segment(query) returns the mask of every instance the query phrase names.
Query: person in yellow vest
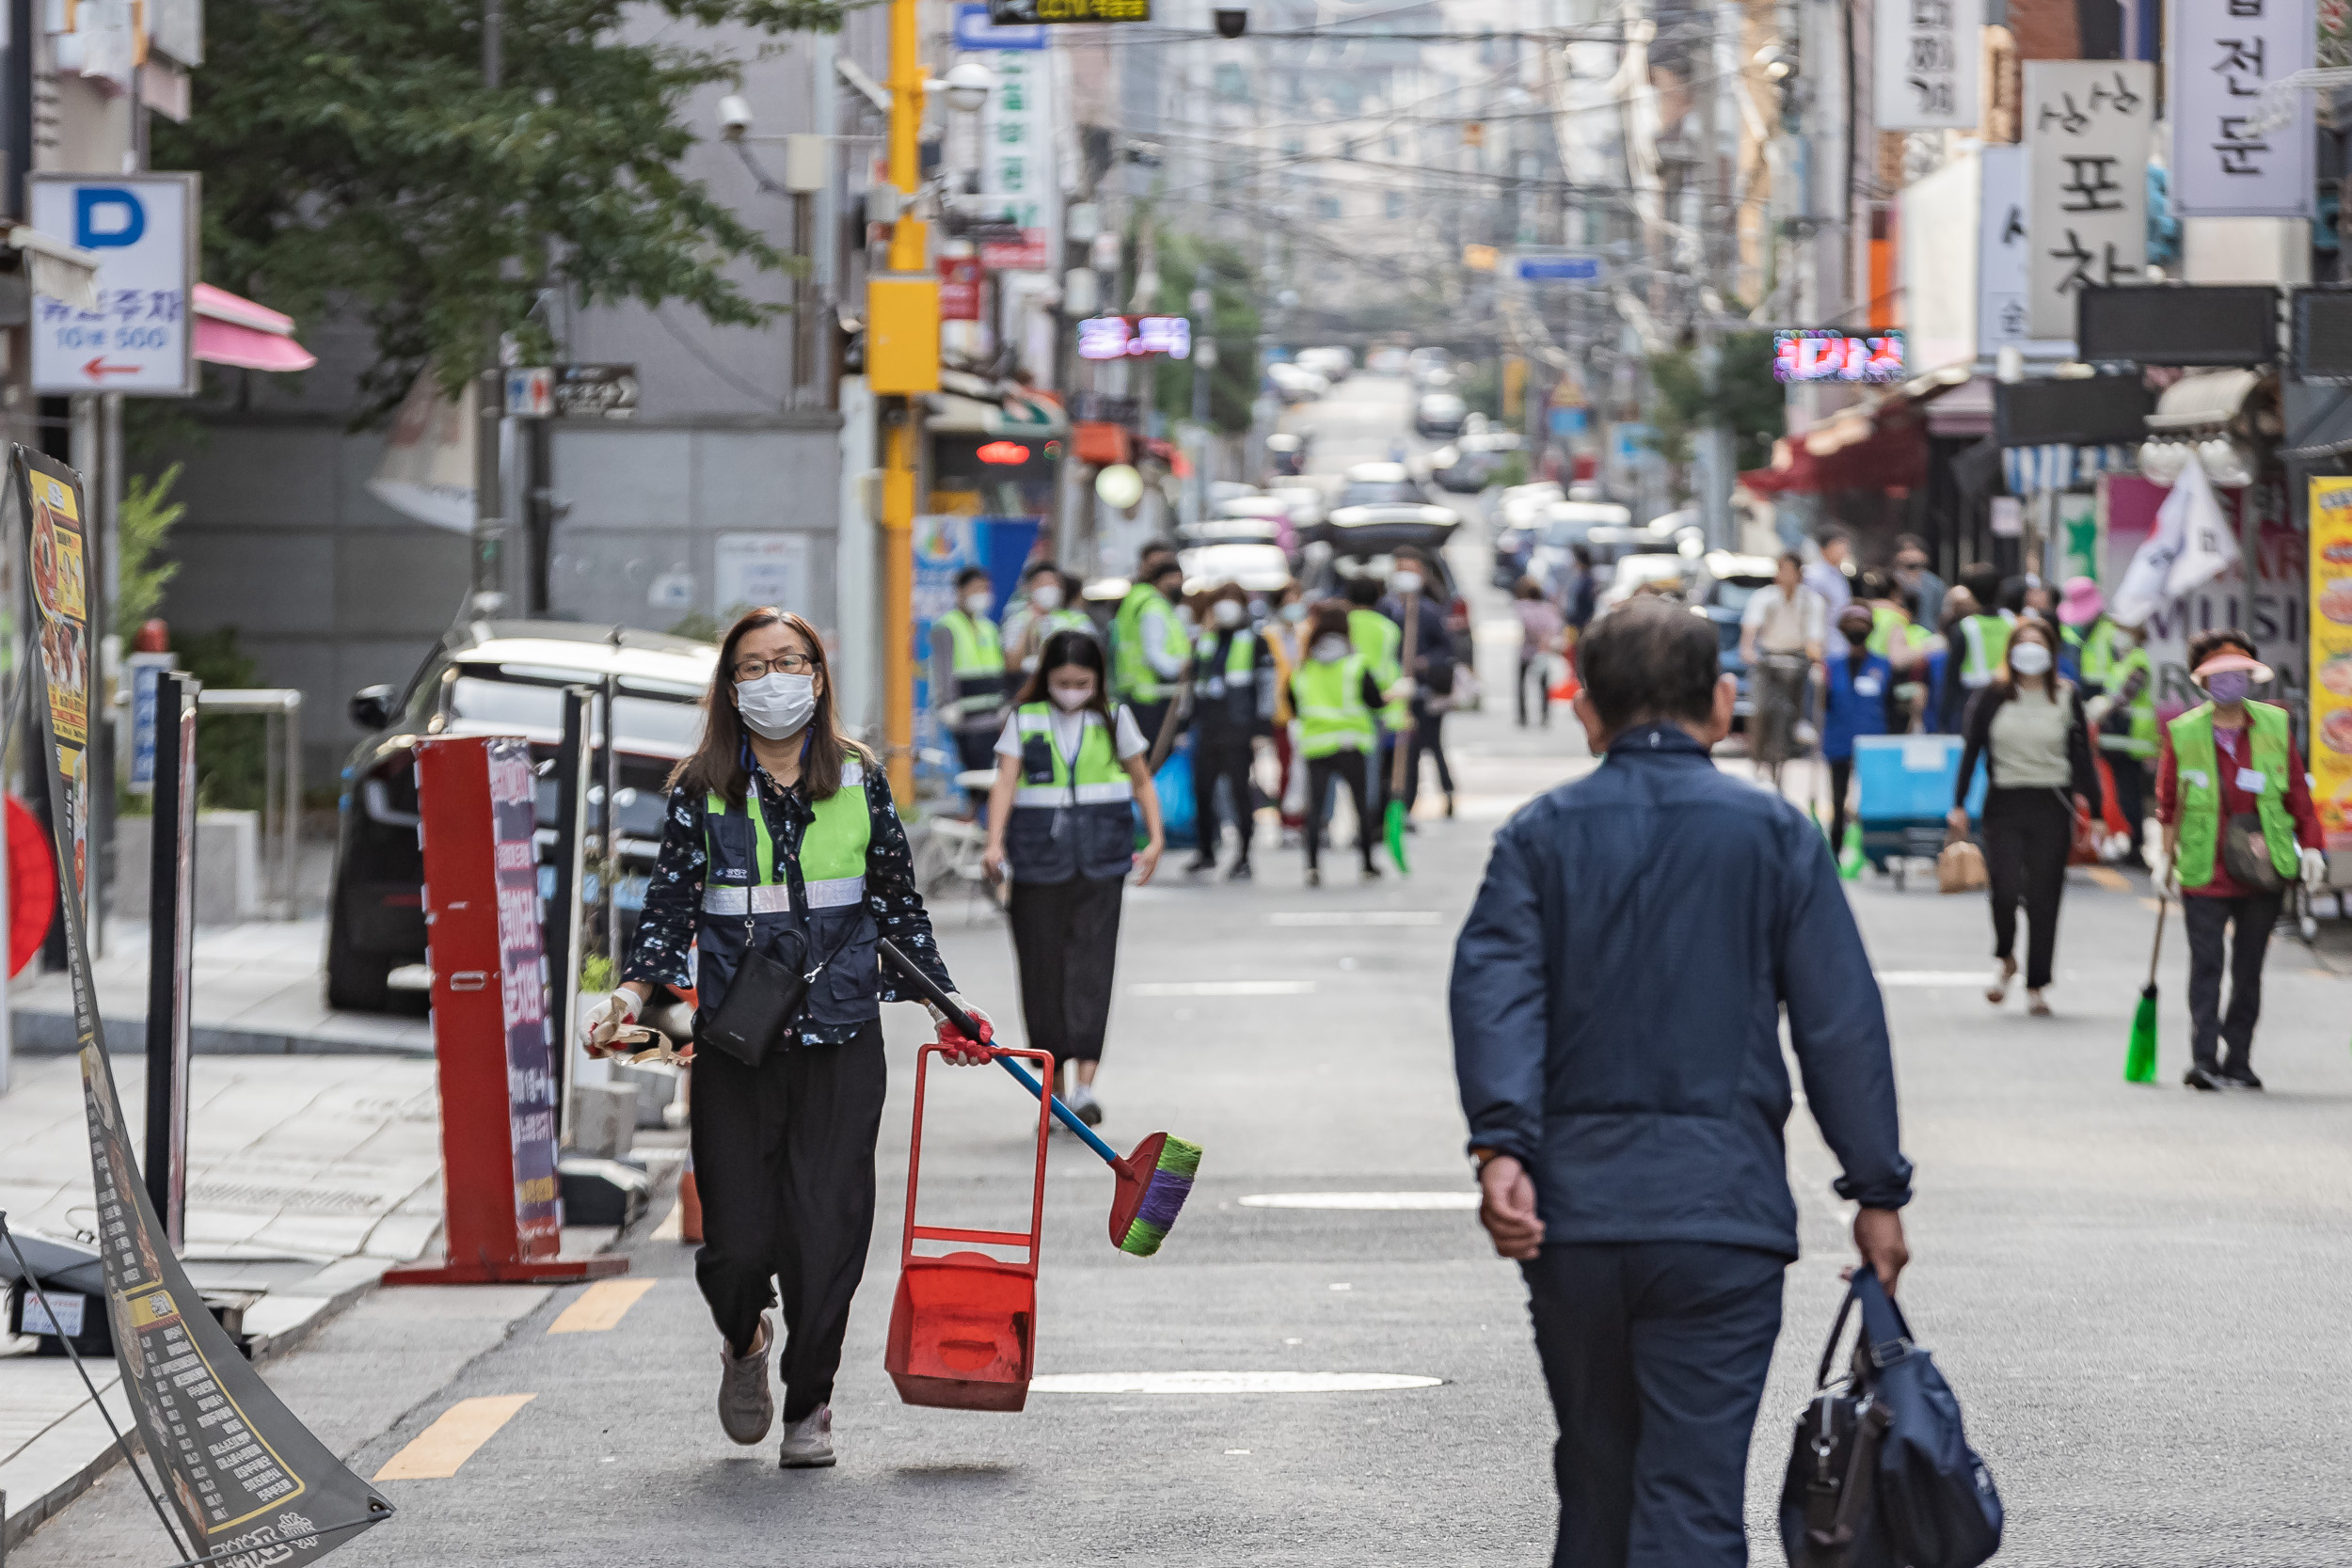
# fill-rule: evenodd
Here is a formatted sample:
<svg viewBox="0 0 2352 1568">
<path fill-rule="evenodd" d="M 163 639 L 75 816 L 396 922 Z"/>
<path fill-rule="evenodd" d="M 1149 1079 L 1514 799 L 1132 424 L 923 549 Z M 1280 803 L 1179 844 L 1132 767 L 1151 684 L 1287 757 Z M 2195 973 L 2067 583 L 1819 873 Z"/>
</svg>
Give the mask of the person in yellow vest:
<svg viewBox="0 0 2352 1568">
<path fill-rule="evenodd" d="M 1272 736 L 1281 776 L 1277 795 L 1280 803 L 1280 823 L 1285 841 L 1302 826 L 1303 816 L 1294 804 L 1294 775 L 1298 769 L 1292 731 L 1296 718 L 1289 697 L 1291 673 L 1304 661 L 1309 609 L 1300 584 L 1294 578 L 1274 596 L 1267 619 L 1259 629 L 1274 665 L 1276 695 Z"/>
<path fill-rule="evenodd" d="M 1313 609 L 1307 629 L 1308 655 L 1289 677 L 1289 699 L 1298 723 L 1298 750 L 1306 764 L 1305 851 L 1307 886 L 1321 886 L 1320 851 L 1328 826 L 1334 784 L 1344 782 L 1351 793 L 1363 880 L 1376 880 L 1381 875 L 1373 854 L 1381 831 L 1375 806 L 1375 785 L 1369 773 L 1377 747 L 1376 717 L 1388 698 L 1368 659 L 1350 643 L 1351 610 L 1328 600 Z"/>
<path fill-rule="evenodd" d="M 2090 578 L 2075 578 L 2065 584 L 2058 612 L 2059 622 L 2077 633 L 2079 668 L 2084 689 L 2090 694 L 2086 710 L 2097 736 L 2099 749 L 2114 781 L 2118 807 L 2128 826 L 2131 846 L 2126 863 L 2143 867 L 2149 770 L 2159 751 L 2159 728 L 2155 710 L 2153 670 L 2138 627 L 2122 626 L 2106 614 L 2103 597 Z"/>
<path fill-rule="evenodd" d="M 930 633 L 930 689 L 931 705 L 941 729 L 953 736 L 961 771 L 972 774 L 991 768 L 993 744 L 1003 719 L 1010 679 L 997 625 L 989 616 L 994 601 L 988 572 L 976 565 L 958 572 L 955 581 L 957 606 L 932 622 Z M 984 797 L 984 790 L 970 793 L 975 809 Z"/>
<path fill-rule="evenodd" d="M 1118 610 L 1111 629 L 1115 695 L 1132 707 L 1137 725 L 1149 744 L 1156 745 L 1162 725 L 1167 721 L 1183 674 L 1194 657 L 1191 637 L 1179 613 L 1184 576 L 1174 548 L 1164 544 L 1148 545 L 1139 557 L 1138 576 Z"/>
<path fill-rule="evenodd" d="M 1352 651 L 1364 660 L 1368 672 L 1388 696 L 1378 711 L 1379 735 L 1371 767 L 1372 803 L 1376 815 L 1385 810 L 1389 778 L 1388 757 L 1397 736 L 1412 731 L 1411 691 L 1403 668 L 1403 631 L 1400 622 L 1376 609 L 1382 600 L 1384 584 L 1377 577 L 1359 576 L 1348 578 L 1344 590 L 1347 606 L 1346 624 Z"/>
<path fill-rule="evenodd" d="M 1078 603 L 1078 585 L 1050 561 L 1039 561 L 1025 568 L 1023 594 L 1009 610 L 1001 627 L 1007 669 L 1016 685 L 1034 669 L 1044 641 L 1056 631 L 1071 629 L 1093 633 L 1094 624 Z"/>
<path fill-rule="evenodd" d="M 784 1468 L 833 1465 L 830 1404 L 850 1305 L 868 1255 L 876 1194 L 874 1158 L 888 1078 L 879 1003 L 909 999 L 877 959 L 883 937 L 953 995 L 914 878 L 911 853 L 882 768 L 837 728 L 825 651 L 815 629 L 798 615 L 765 607 L 741 616 L 723 638 L 698 747 L 672 774 L 664 832 L 620 988 L 582 1020 L 585 1039 L 609 1023 L 633 1022 L 657 985 L 696 993 L 691 1138 L 705 1222 L 695 1277 L 723 1339 L 719 1415 L 725 1434 L 746 1447 L 763 1440 L 776 1416 L 768 1372 L 778 1281 L 783 1289 Z M 731 996 L 755 951 L 795 972 L 818 971 L 799 1007 L 754 1064 L 705 1035 Z M 956 997 L 982 1029 L 977 1044 L 939 1020 L 940 1039 L 957 1063 L 986 1063 L 987 1017 Z"/>
<path fill-rule="evenodd" d="M 1203 600 L 1204 625 L 1199 634 L 1193 692 L 1193 768 L 1198 847 L 1186 875 L 1200 876 L 1215 871 L 1223 841 L 1216 784 L 1225 783 L 1239 844 L 1238 857 L 1226 875 L 1229 882 L 1252 879 L 1250 857 L 1255 823 L 1252 765 L 1258 746 L 1268 743 L 1274 705 L 1274 662 L 1264 639 L 1249 626 L 1248 594 L 1237 583 L 1226 582 L 1210 592 Z"/>
<path fill-rule="evenodd" d="M 2177 887 L 2189 946 L 2193 1060 L 2183 1081 L 2198 1090 L 2264 1087 L 2250 1065 L 2251 1040 L 2260 1014 L 2263 963 L 2286 892 L 2297 879 L 2317 889 L 2328 875 L 2323 837 L 2286 708 L 2247 699 L 2252 686 L 2271 681 L 2274 673 L 2255 657 L 2251 640 L 2236 630 L 2216 629 L 2193 637 L 2187 653 L 2193 678 L 2209 698 L 2165 726 L 2155 795 L 2169 882 Z M 2228 957 L 2231 994 L 2226 1015 L 2221 1006 L 2224 936 L 2235 927 Z"/>
<path fill-rule="evenodd" d="M 1125 878 L 1134 869 L 1138 886 L 1150 880 L 1165 847 L 1159 800 L 1148 769 L 1149 746 L 1128 706 L 1109 704 L 1104 654 L 1091 634 L 1066 627 L 1048 638 L 999 739 L 983 865 L 991 879 L 1009 881 L 1009 918 L 1019 973 L 1023 1014 L 1028 1045 L 1053 1053 L 1067 1104 L 1091 1126 L 1104 1115 L 1093 1089 L 1107 1025 Z M 1139 852 L 1134 843 L 1134 807 L 1140 806 L 1148 840 Z"/>
</svg>

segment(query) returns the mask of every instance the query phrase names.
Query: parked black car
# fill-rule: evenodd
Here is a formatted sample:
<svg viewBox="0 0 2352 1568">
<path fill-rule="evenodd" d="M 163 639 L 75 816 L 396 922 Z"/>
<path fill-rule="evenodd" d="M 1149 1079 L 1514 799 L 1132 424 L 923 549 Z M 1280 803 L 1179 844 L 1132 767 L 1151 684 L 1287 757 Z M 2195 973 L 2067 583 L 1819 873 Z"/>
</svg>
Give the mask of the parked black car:
<svg viewBox="0 0 2352 1568">
<path fill-rule="evenodd" d="M 490 621 L 465 624 L 446 636 L 404 689 L 374 685 L 354 694 L 350 717 L 370 735 L 354 749 L 343 770 L 326 957 L 326 1000 L 332 1007 L 381 1011 L 390 1004 L 390 972 L 426 958 L 420 821 L 412 748 L 421 739 L 442 736 L 522 735 L 545 766 L 561 739 L 562 688 L 616 679 L 620 787 L 614 795 L 618 846 L 626 874 L 615 883 L 615 909 L 631 927 L 661 835 L 667 775 L 697 742 L 716 650 L 707 643 L 663 635 L 570 623 Z M 553 844 L 558 790 L 543 772 L 538 811 L 543 855 Z M 543 862 L 543 887 L 553 873 Z"/>
</svg>

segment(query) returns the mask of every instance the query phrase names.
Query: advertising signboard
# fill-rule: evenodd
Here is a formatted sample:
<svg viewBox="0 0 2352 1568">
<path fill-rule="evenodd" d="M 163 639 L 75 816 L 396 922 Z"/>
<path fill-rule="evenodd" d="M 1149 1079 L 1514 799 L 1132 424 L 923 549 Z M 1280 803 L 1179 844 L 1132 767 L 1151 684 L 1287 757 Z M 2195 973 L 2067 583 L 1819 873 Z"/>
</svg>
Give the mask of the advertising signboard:
<svg viewBox="0 0 2352 1568">
<path fill-rule="evenodd" d="M 2265 90 L 2312 65 L 2318 41 L 2311 0 L 2171 0 L 2166 27 L 2167 106 L 2171 134 L 2169 198 L 2175 214 L 2185 217 L 2309 217 L 2313 197 L 2312 93 L 2296 90 L 2278 109 L 2283 123 L 2266 123 Z"/>
<path fill-rule="evenodd" d="M 1882 130 L 1965 130 L 1977 126 L 1979 110 L 1979 71 L 1982 51 L 1983 0 L 1878 0 L 1876 18 L 1876 125 Z"/>
<path fill-rule="evenodd" d="M 2324 476 L 2310 481 L 2310 737 L 2307 751 L 2312 796 L 2328 851 L 2352 851 L 2352 477 Z"/>
<path fill-rule="evenodd" d="M 1094 361 L 1163 355 L 1175 359 L 1188 358 L 1191 348 L 1191 322 L 1184 316 L 1100 316 L 1079 321 L 1077 347 L 1078 356 Z"/>
<path fill-rule="evenodd" d="M 2075 293 L 2083 287 L 2138 280 L 2145 271 L 2147 222 L 2146 168 L 2153 152 L 2154 66 L 2139 61 L 2032 60 L 2024 63 L 2024 130 L 2028 160 L 2028 242 L 2027 336 L 2038 339 L 2073 339 L 2075 325 Z"/>
<path fill-rule="evenodd" d="M 1774 330 L 1774 380 L 1784 383 L 1836 382 L 1852 384 L 1898 383 L 1908 378 L 1903 333 L 1896 329 L 1857 337 L 1838 328 Z"/>
<path fill-rule="evenodd" d="M 198 389 L 190 293 L 198 275 L 199 177 L 189 172 L 102 177 L 35 174 L 27 181 L 31 228 L 93 252 L 100 258 L 95 285 L 97 310 L 82 310 L 48 295 L 36 296 L 32 306 L 31 365 L 35 391 L 58 394 L 107 391 L 153 396 L 190 397 Z"/>
</svg>

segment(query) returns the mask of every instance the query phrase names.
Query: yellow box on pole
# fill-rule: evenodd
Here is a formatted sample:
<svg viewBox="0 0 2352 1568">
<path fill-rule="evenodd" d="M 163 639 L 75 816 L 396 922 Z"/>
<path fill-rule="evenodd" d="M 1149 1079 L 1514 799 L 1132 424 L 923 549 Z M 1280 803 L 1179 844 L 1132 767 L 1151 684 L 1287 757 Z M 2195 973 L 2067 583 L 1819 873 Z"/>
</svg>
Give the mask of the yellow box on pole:
<svg viewBox="0 0 2352 1568">
<path fill-rule="evenodd" d="M 938 278 L 932 277 L 888 275 L 870 279 L 867 285 L 866 375 L 871 390 L 878 395 L 908 395 L 939 389 L 941 325 Z"/>
</svg>

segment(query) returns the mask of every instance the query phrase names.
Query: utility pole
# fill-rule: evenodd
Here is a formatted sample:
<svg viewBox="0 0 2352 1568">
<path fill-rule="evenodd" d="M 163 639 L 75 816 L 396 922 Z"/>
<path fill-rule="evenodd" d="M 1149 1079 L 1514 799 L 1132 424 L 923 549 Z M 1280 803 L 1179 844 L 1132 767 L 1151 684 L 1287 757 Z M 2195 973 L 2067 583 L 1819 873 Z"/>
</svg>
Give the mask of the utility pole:
<svg viewBox="0 0 2352 1568">
<path fill-rule="evenodd" d="M 478 374 L 475 408 L 475 511 L 469 579 L 471 591 L 467 614 L 481 613 L 485 596 L 500 594 L 504 587 L 504 480 L 501 448 L 503 389 L 496 323 L 488 323 L 487 366 Z M 483 0 L 481 69 L 485 87 L 495 90 L 502 84 L 502 0 Z"/>
<path fill-rule="evenodd" d="M 1196 286 L 1188 296 L 1192 313 L 1191 382 L 1192 420 L 1198 432 L 1191 488 L 1193 521 L 1198 522 L 1207 517 L 1208 458 L 1212 442 L 1210 428 L 1212 386 L 1218 353 L 1213 332 L 1213 293 L 1207 286 Z"/>
</svg>

